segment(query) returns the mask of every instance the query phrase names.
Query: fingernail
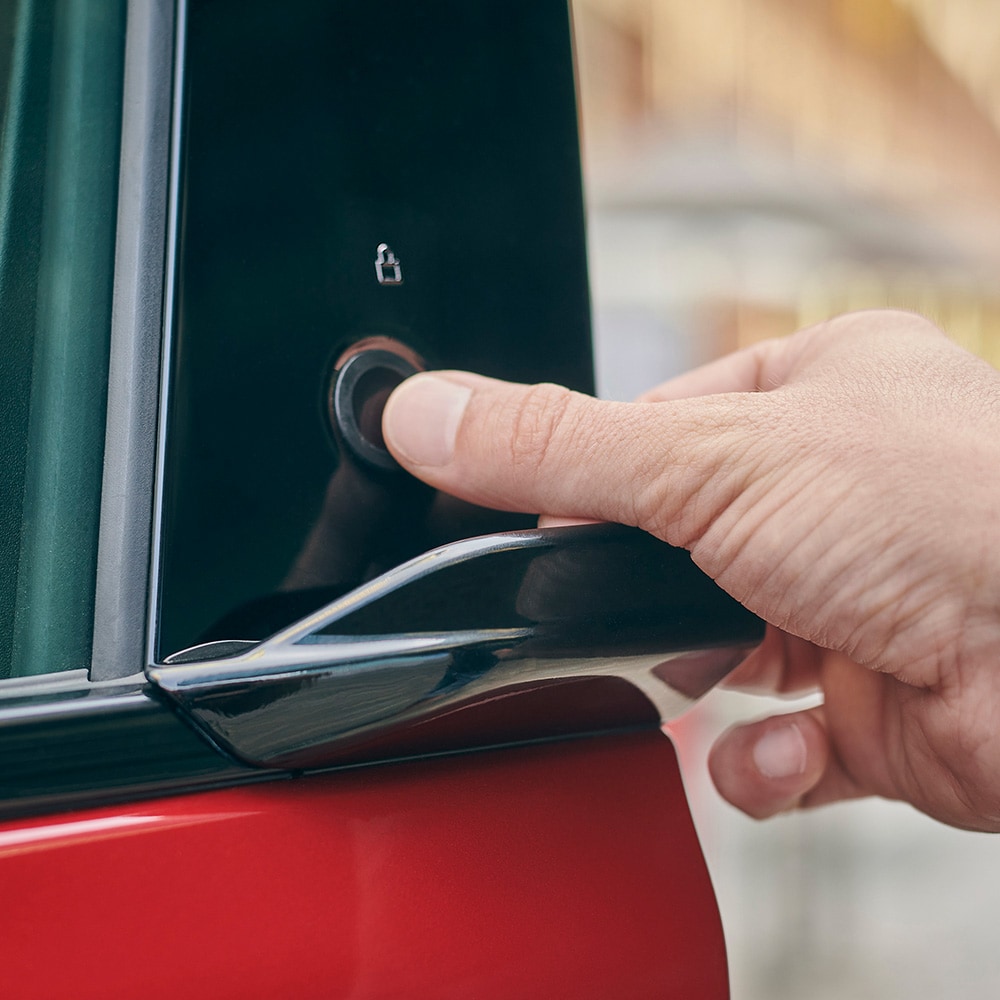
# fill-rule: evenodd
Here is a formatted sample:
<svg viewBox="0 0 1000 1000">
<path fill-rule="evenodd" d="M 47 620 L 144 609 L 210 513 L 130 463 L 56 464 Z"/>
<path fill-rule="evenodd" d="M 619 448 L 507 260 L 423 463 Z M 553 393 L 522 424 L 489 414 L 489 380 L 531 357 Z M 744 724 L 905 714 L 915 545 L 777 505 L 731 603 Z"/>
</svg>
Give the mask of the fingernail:
<svg viewBox="0 0 1000 1000">
<path fill-rule="evenodd" d="M 403 382 L 392 394 L 384 412 L 383 429 L 385 439 L 400 454 L 415 465 L 438 467 L 448 464 L 452 459 L 458 429 L 471 393 L 471 388 L 432 374 L 419 374 Z"/>
<path fill-rule="evenodd" d="M 807 764 L 807 749 L 805 740 L 798 726 L 793 723 L 777 728 L 772 728 L 757 742 L 752 751 L 754 763 L 761 775 L 769 779 L 783 779 L 803 774 Z"/>
</svg>

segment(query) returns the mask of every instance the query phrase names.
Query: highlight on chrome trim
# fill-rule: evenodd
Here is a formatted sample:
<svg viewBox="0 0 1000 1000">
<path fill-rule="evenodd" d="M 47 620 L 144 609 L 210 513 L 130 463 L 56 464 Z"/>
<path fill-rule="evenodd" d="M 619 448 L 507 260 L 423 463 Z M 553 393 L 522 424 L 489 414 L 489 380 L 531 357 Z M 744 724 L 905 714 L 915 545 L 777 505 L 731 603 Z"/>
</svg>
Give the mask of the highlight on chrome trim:
<svg viewBox="0 0 1000 1000">
<path fill-rule="evenodd" d="M 371 581 L 258 644 L 235 637 L 183 650 L 147 668 L 147 677 L 215 744 L 243 762 L 262 767 L 303 768 L 403 754 L 412 746 L 458 749 L 513 739 L 572 731 L 574 722 L 538 720 L 526 730 L 518 714 L 530 704 L 529 694 L 551 688 L 549 705 L 574 702 L 583 679 L 624 681 L 654 705 L 661 723 L 675 717 L 724 677 L 763 636 L 764 625 L 693 565 L 688 554 L 637 530 L 617 525 L 597 524 L 496 534 L 452 543 L 424 554 Z M 635 714 L 612 696 L 578 715 L 582 728 L 616 728 L 635 721 Z M 426 743 L 435 721 L 448 735 Z M 490 725 L 478 726 L 488 705 Z"/>
</svg>

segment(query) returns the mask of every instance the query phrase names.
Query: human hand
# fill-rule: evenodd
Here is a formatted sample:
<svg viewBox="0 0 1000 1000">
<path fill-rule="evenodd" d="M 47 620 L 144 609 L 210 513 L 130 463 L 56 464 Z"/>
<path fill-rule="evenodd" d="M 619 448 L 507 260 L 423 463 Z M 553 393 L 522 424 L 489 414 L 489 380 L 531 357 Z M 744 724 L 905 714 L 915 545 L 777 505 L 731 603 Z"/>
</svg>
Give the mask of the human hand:
<svg viewBox="0 0 1000 1000">
<path fill-rule="evenodd" d="M 601 402 L 551 385 L 525 387 L 458 372 L 418 374 L 391 395 L 382 421 L 387 445 L 402 465 L 429 484 L 473 502 L 501 508 L 635 525 L 690 551 L 697 565 L 771 626 L 763 643 L 738 670 L 733 680 L 775 693 L 819 688 L 825 701 L 818 707 L 737 727 L 720 737 L 710 756 L 710 772 L 723 797 L 754 816 L 871 794 L 904 800 L 944 822 L 973 829 L 1000 830 L 1000 373 L 954 345 L 926 320 L 900 312 L 851 314 L 777 341 L 764 342 L 670 381 L 633 403 Z"/>
</svg>

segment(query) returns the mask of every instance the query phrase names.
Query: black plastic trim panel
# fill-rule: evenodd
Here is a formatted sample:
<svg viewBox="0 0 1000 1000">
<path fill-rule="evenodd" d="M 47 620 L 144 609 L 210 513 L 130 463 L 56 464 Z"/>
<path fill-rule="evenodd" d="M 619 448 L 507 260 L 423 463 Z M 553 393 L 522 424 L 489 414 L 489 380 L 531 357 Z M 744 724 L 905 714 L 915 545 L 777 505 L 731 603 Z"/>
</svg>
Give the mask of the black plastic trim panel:
<svg viewBox="0 0 1000 1000">
<path fill-rule="evenodd" d="M 130 688 L 116 685 L 113 692 L 96 686 L 81 686 L 52 693 L 43 683 L 21 696 L 5 697 L 0 705 L 0 818 L 52 812 L 283 777 L 283 772 L 266 773 L 237 764 L 207 743 L 169 707 L 150 696 L 148 686 L 138 683 Z"/>
</svg>

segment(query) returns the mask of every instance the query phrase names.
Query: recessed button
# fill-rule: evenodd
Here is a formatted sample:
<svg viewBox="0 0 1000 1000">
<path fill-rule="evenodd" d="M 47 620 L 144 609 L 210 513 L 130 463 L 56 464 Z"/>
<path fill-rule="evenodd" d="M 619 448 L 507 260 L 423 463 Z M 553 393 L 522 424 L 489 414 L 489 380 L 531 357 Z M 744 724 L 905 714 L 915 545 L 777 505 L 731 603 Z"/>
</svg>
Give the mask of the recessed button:
<svg viewBox="0 0 1000 1000">
<path fill-rule="evenodd" d="M 379 343 L 378 347 L 357 345 L 360 349 L 355 352 L 345 352 L 335 373 L 329 399 L 329 416 L 332 424 L 344 444 L 356 458 L 376 469 L 390 471 L 400 468 L 385 446 L 381 425 L 384 406 L 392 390 L 406 378 L 423 369 L 419 357 L 403 344 L 397 345 L 401 350 L 388 349 L 396 343 L 388 338 L 373 338 L 366 343 Z"/>
</svg>

